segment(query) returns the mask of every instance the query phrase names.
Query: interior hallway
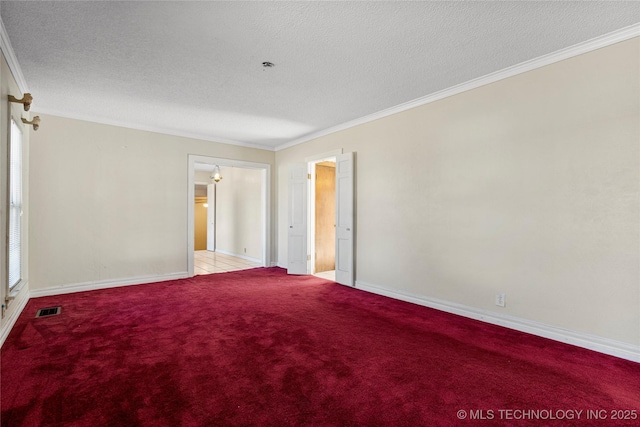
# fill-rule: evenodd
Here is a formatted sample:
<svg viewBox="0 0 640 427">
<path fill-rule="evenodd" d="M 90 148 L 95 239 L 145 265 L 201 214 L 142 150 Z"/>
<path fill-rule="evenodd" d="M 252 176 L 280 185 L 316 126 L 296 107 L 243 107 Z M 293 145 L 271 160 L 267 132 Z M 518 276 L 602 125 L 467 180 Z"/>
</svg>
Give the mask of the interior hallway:
<svg viewBox="0 0 640 427">
<path fill-rule="evenodd" d="M 213 252 L 205 250 L 194 251 L 194 271 L 195 275 L 199 275 L 235 271 L 261 267 L 260 263 L 251 261 L 241 258 L 216 252 Z"/>
<path fill-rule="evenodd" d="M 194 251 L 194 271 L 195 275 L 200 275 L 235 271 L 261 267 L 260 263 L 254 262 L 237 257 L 220 253 L 204 250 Z M 314 276 L 335 282 L 335 270 L 316 273 Z"/>
</svg>

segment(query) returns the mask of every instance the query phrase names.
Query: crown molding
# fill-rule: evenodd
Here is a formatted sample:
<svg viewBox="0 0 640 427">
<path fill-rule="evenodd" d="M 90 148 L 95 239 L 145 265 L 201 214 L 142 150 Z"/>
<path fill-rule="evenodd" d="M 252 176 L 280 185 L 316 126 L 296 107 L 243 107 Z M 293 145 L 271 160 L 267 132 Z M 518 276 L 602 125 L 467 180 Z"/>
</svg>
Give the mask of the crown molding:
<svg viewBox="0 0 640 427">
<path fill-rule="evenodd" d="M 17 84 L 19 89 L 22 93 L 26 93 L 30 92 L 27 84 L 16 56 L 11 44 L 7 31 L 2 20 L 0 18 L 0 47 L 11 72 Z"/>
<path fill-rule="evenodd" d="M 187 138 L 207 141 L 251 148 L 269 151 L 274 151 L 274 147 L 216 137 L 202 134 L 186 132 L 154 126 L 148 126 L 135 123 L 108 120 L 88 115 L 72 115 L 52 109 L 40 108 L 36 112 L 43 114 L 65 118 L 119 127 L 168 135 Z"/>
<path fill-rule="evenodd" d="M 520 74 L 530 71 L 595 50 L 636 37 L 640 36 L 640 22 L 612 32 L 542 56 L 486 75 L 451 87 L 377 112 L 369 115 L 309 134 L 274 147 L 199 134 L 179 131 L 158 127 L 106 120 L 88 116 L 74 116 L 50 110 L 38 109 L 41 113 L 74 119 L 176 136 L 215 142 L 270 151 L 278 151 L 363 124 L 433 102 L 452 96 Z M 26 93 L 29 89 L 14 51 L 2 20 L 0 18 L 0 47 L 11 71 L 21 92 Z"/>
<path fill-rule="evenodd" d="M 274 151 L 274 147 L 257 144 L 244 142 L 198 134 L 167 129 L 159 127 L 139 125 L 139 124 L 111 121 L 89 116 L 75 116 L 66 114 L 52 110 L 44 109 L 38 109 L 39 113 L 47 114 L 61 117 L 109 125 L 133 129 L 158 133 L 181 137 L 215 142 L 270 151 Z M 30 92 L 19 63 L 13 49 L 7 32 L 3 22 L 0 17 L 0 47 L 11 72 L 21 92 L 26 93 Z"/>
<path fill-rule="evenodd" d="M 636 37 L 640 36 L 640 23 L 632 25 L 554 52 L 515 65 L 425 96 L 407 102 L 342 124 L 318 131 L 277 146 L 274 151 L 278 151 L 288 148 L 331 134 L 373 121 L 401 112 L 452 96 L 520 74 L 530 71 L 614 44 Z"/>
</svg>

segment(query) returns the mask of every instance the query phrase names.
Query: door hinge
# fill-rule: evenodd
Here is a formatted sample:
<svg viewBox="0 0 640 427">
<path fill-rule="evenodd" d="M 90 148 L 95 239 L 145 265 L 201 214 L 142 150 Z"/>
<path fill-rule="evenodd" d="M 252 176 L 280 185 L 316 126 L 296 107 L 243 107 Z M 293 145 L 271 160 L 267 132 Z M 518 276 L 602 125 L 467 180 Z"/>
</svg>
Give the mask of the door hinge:
<svg viewBox="0 0 640 427">
<path fill-rule="evenodd" d="M 307 255 L 307 259 L 308 261 L 311 260 L 311 255 Z"/>
<path fill-rule="evenodd" d="M 311 175 L 309 172 L 308 174 L 308 178 L 310 181 L 311 177 Z"/>
</svg>

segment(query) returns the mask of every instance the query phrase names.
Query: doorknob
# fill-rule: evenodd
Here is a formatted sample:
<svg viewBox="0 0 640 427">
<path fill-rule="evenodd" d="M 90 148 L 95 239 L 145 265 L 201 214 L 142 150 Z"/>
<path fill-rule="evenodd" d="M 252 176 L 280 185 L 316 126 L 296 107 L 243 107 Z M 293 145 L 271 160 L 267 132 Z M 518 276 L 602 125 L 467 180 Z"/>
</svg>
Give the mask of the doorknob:
<svg viewBox="0 0 640 427">
<path fill-rule="evenodd" d="M 293 226 L 288 227 L 291 228 L 293 228 Z"/>
<path fill-rule="evenodd" d="M 346 231 L 351 231 L 350 228 L 347 228 Z"/>
</svg>

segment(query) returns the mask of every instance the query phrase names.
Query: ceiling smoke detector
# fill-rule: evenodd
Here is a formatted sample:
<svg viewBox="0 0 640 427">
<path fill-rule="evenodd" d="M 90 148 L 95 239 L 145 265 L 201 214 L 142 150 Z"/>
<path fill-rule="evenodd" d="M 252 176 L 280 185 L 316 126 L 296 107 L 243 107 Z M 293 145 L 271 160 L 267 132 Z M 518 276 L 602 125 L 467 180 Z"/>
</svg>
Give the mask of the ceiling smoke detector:
<svg viewBox="0 0 640 427">
<path fill-rule="evenodd" d="M 262 66 L 265 68 L 271 68 L 275 66 L 275 64 L 271 62 L 267 61 L 263 62 L 262 61 Z"/>
</svg>

